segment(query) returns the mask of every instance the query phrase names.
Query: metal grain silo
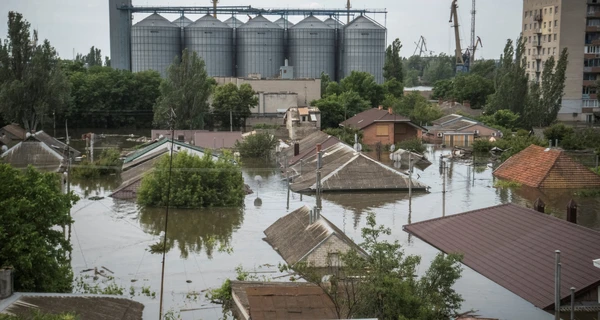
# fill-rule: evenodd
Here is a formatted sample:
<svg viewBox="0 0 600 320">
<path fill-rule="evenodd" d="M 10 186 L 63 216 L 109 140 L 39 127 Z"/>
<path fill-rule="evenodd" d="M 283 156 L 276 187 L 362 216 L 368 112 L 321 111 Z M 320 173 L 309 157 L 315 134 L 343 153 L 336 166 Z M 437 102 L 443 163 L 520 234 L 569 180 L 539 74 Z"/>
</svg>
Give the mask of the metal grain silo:
<svg viewBox="0 0 600 320">
<path fill-rule="evenodd" d="M 294 67 L 294 73 L 296 78 L 320 78 L 322 71 L 331 77 L 335 77 L 335 30 L 314 16 L 309 16 L 289 29 L 289 59 L 290 65 Z"/>
<path fill-rule="evenodd" d="M 212 77 L 229 77 L 233 76 L 233 29 L 224 23 L 210 15 L 205 15 L 193 23 L 185 27 L 185 45 L 188 50 L 196 52 L 205 61 L 207 74 Z"/>
<path fill-rule="evenodd" d="M 343 28 L 343 23 L 331 17 L 327 19 L 323 22 L 326 24 L 330 27 L 334 29 L 339 29 Z"/>
<path fill-rule="evenodd" d="M 274 23 L 285 29 L 286 28 L 290 28 L 294 26 L 294 24 L 290 22 L 286 19 L 282 17 L 283 18 L 277 19 L 279 20 L 274 21 Z"/>
<path fill-rule="evenodd" d="M 323 22 L 332 28 L 333 28 L 336 36 L 335 43 L 335 51 L 336 49 L 335 58 L 335 74 L 331 74 L 330 76 L 331 80 L 340 81 L 343 76 L 341 63 L 342 59 L 342 54 L 341 45 L 343 37 L 343 30 L 344 24 L 338 20 L 332 17 L 330 17 Z"/>
<path fill-rule="evenodd" d="M 171 22 L 181 28 L 183 28 L 187 26 L 192 23 L 194 22 L 185 16 L 181 16 L 181 17 Z"/>
<path fill-rule="evenodd" d="M 383 83 L 383 70 L 385 54 L 386 38 L 386 29 L 370 19 L 364 16 L 359 16 L 343 28 L 342 61 L 342 72 L 344 77 L 349 75 L 353 71 L 361 71 L 371 73 L 375 78 L 378 83 Z"/>
<path fill-rule="evenodd" d="M 181 39 L 180 28 L 158 14 L 153 14 L 132 26 L 132 71 L 136 72 L 148 70 L 157 70 L 164 78 L 167 73 L 167 69 L 171 64 L 175 57 L 181 56 Z"/>
<path fill-rule="evenodd" d="M 273 23 L 262 16 L 257 16 L 246 23 L 236 30 L 237 32 L 237 76 L 242 77 L 246 77 L 250 74 L 259 74 L 264 78 L 272 78 L 277 76 L 280 68 L 284 62 L 284 29 Z"/>
<path fill-rule="evenodd" d="M 237 28 L 244 24 L 242 22 L 233 16 L 223 22 L 233 28 Z"/>
</svg>

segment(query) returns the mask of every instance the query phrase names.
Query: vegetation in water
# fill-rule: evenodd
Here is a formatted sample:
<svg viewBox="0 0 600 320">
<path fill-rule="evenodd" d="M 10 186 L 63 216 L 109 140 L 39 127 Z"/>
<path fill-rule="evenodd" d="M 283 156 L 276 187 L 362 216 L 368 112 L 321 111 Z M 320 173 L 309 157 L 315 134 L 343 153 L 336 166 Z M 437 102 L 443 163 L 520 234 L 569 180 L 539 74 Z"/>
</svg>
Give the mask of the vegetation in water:
<svg viewBox="0 0 600 320">
<path fill-rule="evenodd" d="M 509 188 L 517 188 L 521 187 L 521 184 L 517 182 L 513 181 L 506 180 L 502 180 L 498 179 L 494 184 L 495 189 L 496 188 L 500 188 L 504 189 Z"/>
<path fill-rule="evenodd" d="M 27 316 L 16 315 L 8 314 L 0 314 L 0 320 L 80 320 L 80 317 L 73 313 L 64 313 L 58 314 L 48 313 L 44 313 L 38 310 L 34 310 Z"/>
<path fill-rule="evenodd" d="M 593 198 L 600 197 L 600 189 L 583 189 L 575 192 L 574 195 L 577 196 L 584 198 Z M 596 173 L 598 173 L 597 170 Z"/>
<path fill-rule="evenodd" d="M 396 150 L 400 149 L 409 150 L 418 153 L 423 153 L 426 151 L 426 147 L 423 143 L 421 139 L 415 138 L 414 139 L 410 139 L 402 141 L 396 144 Z"/>
<path fill-rule="evenodd" d="M 4 184 L 0 190 L 0 206 L 1 210 L 0 229 L 0 267 L 11 265 L 14 269 L 14 286 L 16 291 L 27 292 L 71 292 L 73 275 L 70 262 L 72 247 L 65 230 L 66 226 L 74 222 L 69 213 L 72 206 L 79 198 L 72 193 L 66 195 L 61 188 L 61 177 L 54 173 L 43 173 L 31 167 L 24 170 L 13 169 L 10 165 L 0 163 L 0 180 Z"/>
<path fill-rule="evenodd" d="M 341 127 L 337 128 L 328 128 L 322 131 L 329 135 L 334 136 L 345 143 L 352 146 L 355 142 L 355 136 L 357 134 L 358 142 L 362 144 L 363 132 L 364 131 L 356 129 L 352 127 Z"/>
<path fill-rule="evenodd" d="M 167 205 L 167 198 L 170 170 L 171 172 L 170 206 L 182 208 L 219 207 L 238 207 L 242 205 L 245 194 L 243 180 L 240 167 L 233 159 L 231 153 L 226 153 L 215 160 L 209 150 L 202 158 L 185 152 L 179 152 L 173 155 L 171 171 L 170 167 L 170 157 L 166 156 L 160 159 L 152 172 L 144 177 L 138 192 L 138 203 L 143 206 L 158 207 L 163 207 Z"/>
<path fill-rule="evenodd" d="M 72 166 L 71 174 L 74 179 L 91 179 L 106 175 L 114 174 L 120 172 L 122 163 L 121 156 L 118 149 L 110 148 L 112 149 L 106 149 L 101 152 L 98 160 L 92 163 L 92 162 L 86 160 L 79 164 Z"/>
<path fill-rule="evenodd" d="M 258 132 L 258 133 L 250 135 L 246 137 L 241 141 L 237 141 L 233 149 L 237 150 L 242 158 L 270 158 L 273 154 L 278 142 L 274 136 L 268 132 Z"/>
<path fill-rule="evenodd" d="M 125 287 L 118 285 L 115 281 L 114 277 L 101 275 L 101 276 L 96 276 L 84 275 L 75 278 L 74 283 L 74 292 L 84 294 L 90 294 L 113 295 L 124 295 L 125 291 Z M 99 281 L 100 277 L 103 278 Z"/>
<path fill-rule="evenodd" d="M 281 127 L 281 125 L 275 124 L 260 123 L 252 126 L 253 129 L 258 130 L 263 129 L 261 130 L 277 129 Z"/>
<path fill-rule="evenodd" d="M 473 144 L 474 151 L 481 152 L 487 152 L 496 147 L 503 150 L 500 157 L 500 161 L 504 161 L 513 155 L 523 150 L 533 144 L 540 146 L 547 146 L 547 143 L 526 131 L 521 130 L 514 134 L 509 134 L 505 133 L 503 137 L 493 142 L 486 139 L 476 139 Z"/>
</svg>

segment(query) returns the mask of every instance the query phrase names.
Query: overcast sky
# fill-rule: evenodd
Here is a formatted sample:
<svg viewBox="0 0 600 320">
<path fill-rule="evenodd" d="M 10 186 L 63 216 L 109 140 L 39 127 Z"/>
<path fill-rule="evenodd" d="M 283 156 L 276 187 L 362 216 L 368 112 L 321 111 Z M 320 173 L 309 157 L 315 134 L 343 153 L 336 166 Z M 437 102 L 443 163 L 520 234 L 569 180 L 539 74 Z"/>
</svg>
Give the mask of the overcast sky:
<svg viewBox="0 0 600 320">
<path fill-rule="evenodd" d="M 92 45 L 102 49 L 103 55 L 110 55 L 109 41 L 108 0 L 0 0 L 0 38 L 5 39 L 7 31 L 7 15 L 10 10 L 23 13 L 34 29 L 38 29 L 40 38 L 49 40 L 63 58 L 71 58 L 74 52 L 87 53 Z M 427 48 L 435 54 L 443 52 L 449 53 L 454 51 L 454 36 L 449 24 L 450 6 L 451 0 L 353 0 L 352 4 L 353 8 L 384 8 L 388 10 L 387 21 L 382 13 L 373 17 L 382 24 L 386 24 L 388 29 L 388 43 L 399 37 L 403 44 L 402 56 L 411 56 L 416 48 L 415 44 L 421 35 L 427 39 Z M 483 48 L 477 52 L 477 57 L 498 58 L 508 38 L 517 38 L 520 31 L 522 0 L 477 0 L 476 35 L 482 38 Z M 220 0 L 220 5 L 250 5 L 254 7 L 323 8 L 339 8 L 345 6 L 347 0 L 300 0 L 296 1 L 256 0 L 251 2 L 240 0 Z M 471 0 L 458 0 L 461 37 L 463 47 L 468 46 L 470 41 Z M 210 0 L 134 0 L 133 5 L 211 6 Z M 139 21 L 147 15 L 135 14 L 134 23 Z M 291 17 L 291 22 L 297 22 L 302 17 Z M 193 21 L 201 16 L 190 16 Z M 177 16 L 167 16 L 171 21 Z M 273 21 L 279 17 L 267 17 Z M 228 17 L 218 17 L 224 20 Z"/>
</svg>

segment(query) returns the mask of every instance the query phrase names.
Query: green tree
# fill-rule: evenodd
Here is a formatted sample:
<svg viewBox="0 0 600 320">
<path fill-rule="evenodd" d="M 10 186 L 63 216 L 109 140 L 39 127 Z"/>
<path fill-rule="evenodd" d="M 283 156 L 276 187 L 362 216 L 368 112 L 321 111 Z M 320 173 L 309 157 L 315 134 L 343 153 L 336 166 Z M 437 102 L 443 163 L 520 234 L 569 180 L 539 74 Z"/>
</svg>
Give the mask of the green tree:
<svg viewBox="0 0 600 320">
<path fill-rule="evenodd" d="M 401 83 L 403 82 L 404 78 L 402 61 L 400 57 L 400 52 L 402 45 L 398 38 L 393 41 L 393 43 L 387 47 L 386 52 L 384 65 L 383 69 L 384 75 L 384 79 L 387 81 L 395 79 Z"/>
<path fill-rule="evenodd" d="M 417 70 L 406 70 L 405 73 L 404 79 L 404 83 L 403 83 L 405 87 L 414 87 L 419 85 L 420 84 L 419 77 L 419 71 Z"/>
<path fill-rule="evenodd" d="M 321 115 L 321 126 L 323 129 L 330 128 L 337 128 L 342 121 L 346 120 L 344 115 L 346 111 L 345 107 L 340 100 L 339 96 L 336 94 L 332 94 L 328 95 L 324 98 L 317 100 L 311 102 L 311 106 L 319 108 Z"/>
<path fill-rule="evenodd" d="M 487 79 L 494 80 L 495 76 L 496 68 L 497 68 L 496 61 L 491 59 L 489 60 L 478 60 L 473 63 L 470 67 L 469 73 L 472 74 L 478 75 L 482 77 Z"/>
<path fill-rule="evenodd" d="M 506 128 L 512 131 L 512 130 L 516 128 L 519 121 L 519 115 L 514 113 L 509 110 L 499 110 L 493 114 L 489 115 L 481 116 L 478 120 L 489 126 Z"/>
<path fill-rule="evenodd" d="M 557 138 L 560 142 L 561 141 L 566 137 L 574 134 L 574 132 L 573 128 L 565 125 L 561 123 L 557 123 L 549 127 L 544 130 L 544 135 L 547 140 L 551 140 L 554 142 Z"/>
<path fill-rule="evenodd" d="M 452 81 L 453 86 L 452 97 L 459 101 L 469 101 L 472 108 L 482 108 L 486 103 L 488 96 L 494 93 L 494 85 L 492 80 L 483 77 L 477 74 L 462 74 L 455 77 Z"/>
<path fill-rule="evenodd" d="M 155 169 L 143 178 L 138 194 L 138 204 L 151 207 L 163 207 L 168 205 L 173 207 L 188 208 L 213 207 L 237 207 L 242 205 L 244 197 L 244 184 L 240 167 L 233 160 L 230 154 L 225 154 L 217 160 L 213 160 L 212 154 L 208 151 L 202 158 L 185 152 L 178 152 L 173 155 L 172 164 L 172 170 L 170 170 L 170 156 L 165 156 L 155 165 Z M 169 173 L 171 177 L 170 203 L 167 202 L 167 197 L 169 182 Z"/>
<path fill-rule="evenodd" d="M 447 79 L 443 80 L 440 80 L 434 83 L 432 95 L 432 98 L 437 99 L 450 99 L 454 97 L 454 83 L 452 79 Z"/>
<path fill-rule="evenodd" d="M 213 112 L 216 121 L 220 123 L 222 129 L 229 129 L 230 127 L 237 128 L 245 127 L 245 121 L 251 114 L 251 108 L 254 108 L 258 103 L 258 99 L 250 84 L 243 84 L 238 88 L 234 83 L 228 83 L 221 86 L 217 86 L 214 91 L 213 98 Z M 231 127 L 230 119 L 234 120 Z"/>
<path fill-rule="evenodd" d="M 90 49 L 89 53 L 87 55 L 77 54 L 75 61 L 77 61 L 87 65 L 88 67 L 97 66 L 101 66 L 103 65 L 102 56 L 101 50 L 92 46 Z"/>
<path fill-rule="evenodd" d="M 524 125 L 527 127 L 536 126 L 548 126 L 556 119 L 561 106 L 562 98 L 564 94 L 566 75 L 566 69 L 568 62 L 568 53 L 566 48 L 564 48 L 557 63 L 552 55 L 544 64 L 542 75 L 541 83 L 533 82 L 531 85 L 536 96 L 539 91 L 539 99 L 530 99 L 530 103 L 526 105 L 529 110 L 525 110 L 524 119 Z"/>
<path fill-rule="evenodd" d="M 70 92 L 69 84 L 60 66 L 56 51 L 46 39 L 38 46 L 37 30 L 33 34 L 33 39 L 30 38 L 30 25 L 21 14 L 11 11 L 8 15 L 8 35 L 4 43 L 0 48 L 0 111 L 6 120 L 13 122 L 23 123 L 25 128 L 29 131 L 36 131 L 39 124 L 50 121 L 52 114 L 61 114 L 68 104 Z"/>
<path fill-rule="evenodd" d="M 322 72 L 321 75 L 321 98 L 322 98 L 326 95 L 326 91 L 328 86 L 332 81 L 329 75 L 324 72 Z"/>
<path fill-rule="evenodd" d="M 365 100 L 357 93 L 353 91 L 346 91 L 341 94 L 337 97 L 344 109 L 344 119 L 350 118 L 357 114 L 367 110 L 371 107 L 369 101 Z"/>
<path fill-rule="evenodd" d="M 440 118 L 444 115 L 440 108 L 437 105 L 429 103 L 428 101 L 418 101 L 410 115 L 411 121 L 417 124 L 424 125 L 429 124 L 435 120 Z"/>
<path fill-rule="evenodd" d="M 391 95 L 395 97 L 402 97 L 404 94 L 404 88 L 402 82 L 401 82 L 394 78 L 391 78 L 391 79 L 384 82 L 383 87 L 383 88 L 385 95 Z"/>
<path fill-rule="evenodd" d="M 507 109 L 516 114 L 523 114 L 525 103 L 528 99 L 528 79 L 526 71 L 525 38 L 519 37 L 516 43 L 516 49 L 512 40 L 508 40 L 500 60 L 500 64 L 497 70 L 495 80 L 495 93 L 490 96 L 486 109 L 489 113 L 493 113 L 498 110 Z"/>
<path fill-rule="evenodd" d="M 342 92 L 353 91 L 357 93 L 362 99 L 370 102 L 372 107 L 377 107 L 384 98 L 384 91 L 382 87 L 376 83 L 374 76 L 366 72 L 352 71 L 350 75 L 344 78 L 340 83 L 341 89 Z"/>
<path fill-rule="evenodd" d="M 440 80 L 448 79 L 454 77 L 455 71 L 454 60 L 450 57 L 444 54 L 440 54 L 439 56 L 429 58 L 429 60 L 423 71 L 423 81 L 429 84 L 432 84 Z"/>
<path fill-rule="evenodd" d="M 273 135 L 268 132 L 263 132 L 255 134 L 249 135 L 240 142 L 236 140 L 235 148 L 240 154 L 244 158 L 270 158 L 272 155 L 274 150 L 277 145 L 277 140 Z"/>
<path fill-rule="evenodd" d="M 70 216 L 70 207 L 79 199 L 73 193 L 64 194 L 61 189 L 60 176 L 54 173 L 42 173 L 31 167 L 23 171 L 13 168 L 9 165 L 0 163 L 0 181 L 3 181 L 3 186 L 0 190 L 0 210 L 1 214 L 0 225 L 0 266 L 14 266 L 15 288 L 18 291 L 49 292 L 71 293 L 72 287 L 73 275 L 70 263 L 71 244 L 63 232 L 65 226 L 73 222 Z M 63 227 L 61 231 L 58 227 Z"/>
<path fill-rule="evenodd" d="M 322 98 L 332 95 L 338 95 L 342 93 L 343 92 L 343 88 L 336 82 L 331 81 L 331 82 L 328 83 L 326 87 L 325 94 Z"/>
<path fill-rule="evenodd" d="M 208 99 L 215 84 L 214 79 L 208 77 L 205 67 L 205 62 L 198 56 L 196 52 L 191 52 L 185 49 L 180 60 L 177 56 L 174 60 L 172 65 L 168 69 L 167 77 L 160 85 L 160 95 L 154 107 L 154 118 L 155 126 L 162 128 L 167 128 L 169 119 L 171 115 L 170 108 L 174 109 L 176 116 L 174 125 L 176 129 L 205 129 L 206 117 L 209 112 L 209 108 Z"/>
</svg>

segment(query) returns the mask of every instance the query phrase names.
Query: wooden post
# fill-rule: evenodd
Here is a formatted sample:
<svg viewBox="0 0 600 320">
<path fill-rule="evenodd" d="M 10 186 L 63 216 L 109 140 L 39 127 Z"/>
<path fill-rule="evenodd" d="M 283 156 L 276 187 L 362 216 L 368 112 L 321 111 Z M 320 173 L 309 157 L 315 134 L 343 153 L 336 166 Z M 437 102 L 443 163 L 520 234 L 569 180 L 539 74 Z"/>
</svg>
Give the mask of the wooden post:
<svg viewBox="0 0 600 320">
<path fill-rule="evenodd" d="M 537 198 L 533 205 L 534 209 L 535 210 L 542 213 L 545 213 L 545 203 L 539 198 Z"/>
<path fill-rule="evenodd" d="M 567 221 L 571 222 L 572 223 L 577 224 L 577 204 L 571 199 L 568 204 L 567 207 Z"/>
</svg>

